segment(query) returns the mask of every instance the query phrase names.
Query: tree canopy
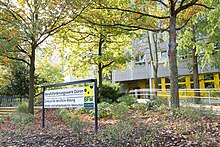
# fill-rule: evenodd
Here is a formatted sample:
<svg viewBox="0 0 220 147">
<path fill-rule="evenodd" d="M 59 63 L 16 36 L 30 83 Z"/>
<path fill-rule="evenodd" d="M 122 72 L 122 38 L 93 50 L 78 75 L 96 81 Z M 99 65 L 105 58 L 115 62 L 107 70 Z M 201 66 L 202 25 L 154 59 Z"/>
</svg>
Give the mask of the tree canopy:
<svg viewBox="0 0 220 147">
<path fill-rule="evenodd" d="M 178 83 L 178 74 L 176 50 L 178 45 L 177 40 L 177 31 L 186 27 L 190 21 L 195 21 L 194 24 L 206 24 L 205 28 L 200 27 L 200 35 L 209 37 L 207 44 L 196 45 L 206 49 L 207 51 L 210 46 L 219 42 L 219 25 L 215 22 L 219 22 L 219 0 L 169 0 L 165 1 L 161 0 L 148 0 L 150 1 L 137 0 L 133 1 L 129 0 L 84 0 L 86 1 L 78 0 L 74 1 L 70 0 L 0 0 L 0 25 L 1 29 L 0 34 L 0 54 L 2 63 L 7 63 L 12 59 L 23 62 L 29 66 L 29 113 L 33 113 L 35 73 L 36 65 L 36 51 L 41 49 L 45 45 L 45 41 L 56 35 L 57 39 L 62 39 L 62 43 L 56 41 L 59 45 L 58 50 L 63 50 L 65 48 L 66 53 L 60 53 L 69 61 L 68 66 L 69 70 L 76 76 L 80 75 L 84 71 L 91 69 L 94 64 L 98 65 L 99 76 L 117 68 L 122 68 L 124 63 L 130 60 L 130 57 L 125 55 L 125 49 L 128 49 L 130 46 L 129 42 L 131 37 L 129 31 L 143 30 L 152 31 L 157 33 L 167 31 L 169 35 L 168 53 L 169 57 L 171 89 L 171 105 L 174 107 L 179 107 Z M 202 13 L 211 8 L 216 8 L 206 13 Z M 191 44 L 192 42 L 185 40 L 190 46 L 195 44 Z M 183 35 L 190 35 L 186 30 Z M 196 16 L 199 19 L 191 19 Z M 47 52 L 51 49 L 47 47 Z"/>
<path fill-rule="evenodd" d="M 75 1 L 47 0 L 0 0 L 0 24 L 2 28 L 7 28 L 6 31 L 1 31 L 0 45 L 2 49 L 1 51 L 3 56 L 8 57 L 6 58 L 22 61 L 29 65 L 29 82 L 29 113 L 34 113 L 34 87 L 35 65 L 35 57 L 36 51 L 43 42 L 51 36 L 55 34 L 63 27 L 74 21 L 87 7 L 87 4 L 81 1 Z M 71 18 L 69 15 L 71 12 Z"/>
</svg>

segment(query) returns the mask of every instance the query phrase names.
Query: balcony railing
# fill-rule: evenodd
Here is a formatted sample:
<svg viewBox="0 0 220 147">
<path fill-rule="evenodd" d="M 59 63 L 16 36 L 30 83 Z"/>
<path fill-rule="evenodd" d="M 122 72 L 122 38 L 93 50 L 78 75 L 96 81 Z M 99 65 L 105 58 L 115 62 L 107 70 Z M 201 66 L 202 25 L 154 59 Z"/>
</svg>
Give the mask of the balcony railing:
<svg viewBox="0 0 220 147">
<path fill-rule="evenodd" d="M 179 95 L 180 101 L 197 99 L 201 99 L 204 103 L 213 104 L 220 104 L 220 89 L 179 89 Z M 134 90 L 130 90 L 129 93 L 131 95 L 139 99 L 138 100 L 138 101 L 143 102 L 152 98 L 155 94 L 155 92 L 157 92 L 157 96 L 169 99 L 170 97 L 170 89 L 136 89 Z M 195 96 L 195 93 L 199 93 L 199 96 Z"/>
</svg>

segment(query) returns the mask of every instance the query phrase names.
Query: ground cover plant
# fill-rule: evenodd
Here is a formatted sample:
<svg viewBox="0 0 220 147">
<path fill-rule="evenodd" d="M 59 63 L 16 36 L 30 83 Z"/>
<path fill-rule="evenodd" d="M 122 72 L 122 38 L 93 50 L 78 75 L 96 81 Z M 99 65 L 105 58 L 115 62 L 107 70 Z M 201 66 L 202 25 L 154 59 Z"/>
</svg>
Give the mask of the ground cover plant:
<svg viewBox="0 0 220 147">
<path fill-rule="evenodd" d="M 39 113 L 35 115 L 34 119 L 31 117 L 24 114 L 24 120 L 34 120 L 27 123 L 19 123 L 20 120 L 14 121 L 13 117 L 5 117 L 1 119 L 5 120 L 0 124 L 0 134 L 1 146 L 80 146 L 214 146 L 218 147 L 220 144 L 220 116 L 214 115 L 212 110 L 204 111 L 203 108 L 184 107 L 177 109 L 170 108 L 163 104 L 154 109 L 147 111 L 145 104 L 139 104 L 135 103 L 128 107 L 124 102 L 111 104 L 107 103 L 99 104 L 99 110 L 101 114 L 99 120 L 99 130 L 97 135 L 94 130 L 94 117 L 92 114 L 92 110 L 86 111 L 79 109 L 74 110 L 72 109 L 46 109 L 46 128 L 42 129 L 41 126 L 41 114 Z M 104 107 L 109 108 L 104 111 Z"/>
</svg>

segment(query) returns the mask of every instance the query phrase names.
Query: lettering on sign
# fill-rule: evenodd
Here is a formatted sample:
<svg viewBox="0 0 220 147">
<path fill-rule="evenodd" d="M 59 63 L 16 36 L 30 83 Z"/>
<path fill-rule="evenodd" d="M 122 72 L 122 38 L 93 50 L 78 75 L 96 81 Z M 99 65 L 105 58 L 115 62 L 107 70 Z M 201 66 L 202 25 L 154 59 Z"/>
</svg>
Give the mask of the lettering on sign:
<svg viewBox="0 0 220 147">
<path fill-rule="evenodd" d="M 45 91 L 44 96 L 45 97 L 44 106 L 46 108 L 62 108 L 81 107 L 94 107 L 94 86 L 87 86 L 85 87 L 72 88 L 64 89 L 51 90 Z"/>
</svg>

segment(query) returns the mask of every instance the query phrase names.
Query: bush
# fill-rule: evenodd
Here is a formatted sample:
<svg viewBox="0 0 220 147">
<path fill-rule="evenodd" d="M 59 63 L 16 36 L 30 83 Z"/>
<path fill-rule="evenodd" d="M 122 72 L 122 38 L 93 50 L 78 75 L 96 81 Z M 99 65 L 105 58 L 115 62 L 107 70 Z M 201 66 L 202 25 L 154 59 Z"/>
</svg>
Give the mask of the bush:
<svg viewBox="0 0 220 147">
<path fill-rule="evenodd" d="M 162 114 L 168 113 L 171 109 L 171 108 L 166 105 L 163 104 L 157 108 L 157 112 L 158 111 Z"/>
<path fill-rule="evenodd" d="M 83 107 L 76 110 L 80 112 L 78 113 L 85 114 L 93 114 L 94 108 L 85 108 Z"/>
<path fill-rule="evenodd" d="M 3 124 L 4 122 L 4 118 L 0 117 L 0 124 Z"/>
<path fill-rule="evenodd" d="M 168 104 L 168 100 L 165 98 L 158 97 L 154 99 L 153 99 L 147 103 L 148 107 L 147 109 L 149 110 L 153 109 L 154 110 L 158 109 L 159 107 L 163 105 L 167 106 Z"/>
<path fill-rule="evenodd" d="M 132 131 L 131 124 L 125 123 L 117 123 L 117 124 L 112 126 L 108 126 L 99 133 L 99 137 L 104 144 L 106 144 L 103 146 L 120 146 L 120 144 L 122 144 L 126 145 L 128 141 L 129 142 L 132 142 L 132 135 L 133 137 Z"/>
<path fill-rule="evenodd" d="M 110 103 L 114 102 L 120 97 L 125 94 L 123 93 L 121 93 L 119 89 L 119 84 L 112 83 L 108 81 L 103 81 L 103 84 L 102 89 L 99 90 L 99 94 L 98 98 L 99 102 L 106 102 Z"/>
<path fill-rule="evenodd" d="M 28 103 L 26 102 L 22 102 L 22 103 L 18 105 L 17 112 L 24 113 L 28 113 Z"/>
<path fill-rule="evenodd" d="M 36 119 L 34 116 L 34 115 L 23 113 L 21 114 L 11 115 L 10 118 L 14 123 L 26 124 L 34 122 Z"/>
<path fill-rule="evenodd" d="M 79 135 L 83 133 L 83 130 L 86 130 L 87 128 L 90 124 L 89 122 L 81 122 L 80 120 L 76 119 L 74 120 L 72 120 L 70 124 L 71 126 L 71 130 L 75 133 Z"/>
<path fill-rule="evenodd" d="M 104 118 L 109 117 L 107 118 L 112 118 L 113 104 L 111 104 L 107 102 L 102 102 L 98 104 L 98 117 L 100 118 Z M 81 108 L 78 110 L 82 112 L 80 113 L 86 113 L 92 115 L 90 116 L 94 116 L 95 111 L 94 108 L 90 109 L 89 107 L 89 109 L 85 108 Z"/>
<path fill-rule="evenodd" d="M 112 115 L 112 109 L 113 105 L 106 102 L 102 102 L 98 104 L 98 117 L 101 118 L 110 117 L 111 119 Z"/>
<path fill-rule="evenodd" d="M 125 95 L 127 96 L 123 96 L 118 98 L 118 102 L 124 102 L 127 106 L 131 106 L 132 104 L 137 103 L 137 98 L 134 98 L 136 97 Z"/>
<path fill-rule="evenodd" d="M 188 119 L 192 121 L 197 121 L 203 118 L 211 118 L 216 115 L 214 114 L 212 109 L 206 110 L 205 109 L 201 107 L 197 108 L 187 106 L 187 107 L 174 108 L 172 111 L 172 115 L 173 117 L 178 119 L 180 118 L 184 118 Z"/>
<path fill-rule="evenodd" d="M 139 113 L 144 114 L 146 111 L 148 107 L 148 105 L 144 103 L 135 103 L 131 105 L 131 108 L 138 111 Z"/>
<path fill-rule="evenodd" d="M 56 114 L 56 116 L 62 120 L 63 121 L 70 124 L 72 120 L 77 118 L 77 115 L 74 116 L 74 114 L 70 112 L 66 109 L 57 109 Z"/>
<path fill-rule="evenodd" d="M 128 115 L 126 115 L 128 110 L 128 107 L 125 102 L 120 102 L 122 103 L 115 103 L 112 108 L 112 117 L 116 119 L 123 119 L 127 118 Z"/>
</svg>

